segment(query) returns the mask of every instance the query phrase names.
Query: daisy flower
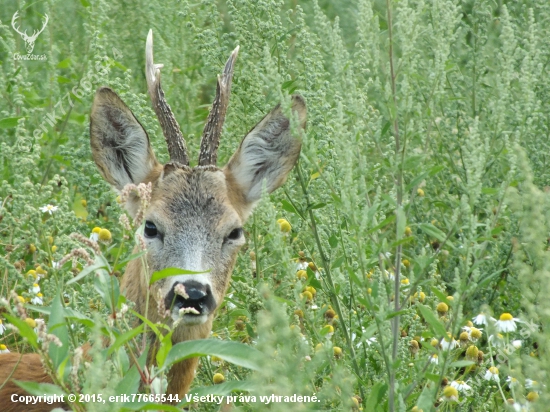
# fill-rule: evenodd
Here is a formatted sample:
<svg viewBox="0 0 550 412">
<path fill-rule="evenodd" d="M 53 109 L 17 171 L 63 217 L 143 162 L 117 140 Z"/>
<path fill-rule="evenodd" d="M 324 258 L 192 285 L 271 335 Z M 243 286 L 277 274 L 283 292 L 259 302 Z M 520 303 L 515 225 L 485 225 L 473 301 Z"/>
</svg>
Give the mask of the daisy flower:
<svg viewBox="0 0 550 412">
<path fill-rule="evenodd" d="M 513 340 L 511 343 L 512 346 L 516 349 L 520 349 L 522 346 L 522 341 L 520 340 Z"/>
<path fill-rule="evenodd" d="M 506 381 L 509 385 L 510 386 L 516 386 L 520 383 L 519 382 L 516 378 L 509 376 L 508 376 L 506 380 Z"/>
<path fill-rule="evenodd" d="M 43 297 L 42 293 L 37 293 L 36 296 L 35 296 L 31 299 L 31 303 L 35 305 L 43 305 Z"/>
<path fill-rule="evenodd" d="M 509 313 L 503 313 L 495 324 L 495 326 L 498 332 L 509 333 L 507 332 L 512 332 L 516 331 L 517 327 L 516 322 L 520 322 L 520 320 L 516 318 L 515 318 Z"/>
<path fill-rule="evenodd" d="M 531 379 L 526 379 L 525 382 L 525 386 L 527 389 L 531 389 L 536 386 L 537 386 L 538 382 Z"/>
<path fill-rule="evenodd" d="M 437 354 L 433 354 L 431 357 L 430 362 L 436 364 L 437 366 L 438 362 L 438 356 Z"/>
<path fill-rule="evenodd" d="M 6 331 L 6 327 L 3 324 L 2 320 L 0 318 L 0 335 L 4 335 L 2 334 Z"/>
<path fill-rule="evenodd" d="M 446 350 L 450 350 L 454 349 L 459 346 L 459 343 L 449 334 L 448 336 L 444 338 L 439 342 L 440 346 L 444 351 Z"/>
<path fill-rule="evenodd" d="M 480 314 L 473 318 L 473 323 L 477 325 L 488 325 L 488 321 L 490 318 L 490 320 L 494 321 L 495 319 L 491 317 L 487 317 L 484 313 L 480 313 Z"/>
<path fill-rule="evenodd" d="M 457 381 L 452 381 L 450 385 L 455 388 L 460 392 L 468 392 L 470 389 L 471 391 L 471 386 L 466 383 L 466 382 L 459 380 Z"/>
<path fill-rule="evenodd" d="M 91 235 L 90 233 L 89 239 L 93 241 L 98 242 L 99 238 L 99 233 L 101 230 L 101 228 L 99 227 L 94 227 L 92 230 Z"/>
<path fill-rule="evenodd" d="M 56 211 L 58 210 L 58 207 L 50 204 L 48 204 L 44 206 L 39 208 L 43 213 L 48 213 L 51 215 Z"/>
<path fill-rule="evenodd" d="M 34 283 L 32 287 L 29 292 L 32 293 L 36 294 L 40 292 L 40 285 L 39 287 L 38 283 Z"/>
<path fill-rule="evenodd" d="M 490 381 L 492 380 L 498 382 L 499 380 L 499 371 L 497 367 L 491 366 L 486 372 L 484 376 L 484 379 Z"/>
<path fill-rule="evenodd" d="M 451 386 L 448 386 L 443 389 L 444 400 L 452 402 L 458 402 L 458 391 L 455 387 Z"/>
<path fill-rule="evenodd" d="M 0 344 L 0 354 L 7 353 L 11 352 L 7 348 L 5 344 Z"/>
<path fill-rule="evenodd" d="M 490 335 L 488 339 L 491 344 L 496 347 L 501 347 L 505 345 L 505 343 L 504 338 L 502 334 L 498 333 L 499 334 L 491 335 Z"/>
</svg>

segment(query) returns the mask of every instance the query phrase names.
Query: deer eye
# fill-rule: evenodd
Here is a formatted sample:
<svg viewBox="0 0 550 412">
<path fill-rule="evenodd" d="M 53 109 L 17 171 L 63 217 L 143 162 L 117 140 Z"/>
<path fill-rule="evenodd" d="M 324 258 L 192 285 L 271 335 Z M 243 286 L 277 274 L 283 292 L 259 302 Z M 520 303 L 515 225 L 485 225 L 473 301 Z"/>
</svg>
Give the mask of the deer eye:
<svg viewBox="0 0 550 412">
<path fill-rule="evenodd" d="M 232 230 L 226 238 L 226 242 L 228 240 L 236 240 L 240 238 L 241 237 L 243 233 L 243 229 L 241 228 L 236 228 Z"/>
<path fill-rule="evenodd" d="M 157 236 L 158 232 L 156 225 L 152 222 L 150 221 L 146 221 L 145 223 L 144 232 L 145 236 L 149 238 L 152 238 Z"/>
</svg>

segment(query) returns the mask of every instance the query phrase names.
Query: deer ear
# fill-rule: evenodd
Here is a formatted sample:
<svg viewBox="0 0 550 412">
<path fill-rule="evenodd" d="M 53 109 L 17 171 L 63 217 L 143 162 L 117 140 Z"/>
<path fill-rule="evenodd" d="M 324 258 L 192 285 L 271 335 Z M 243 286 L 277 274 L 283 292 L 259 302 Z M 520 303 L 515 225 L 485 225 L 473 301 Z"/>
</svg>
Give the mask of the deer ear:
<svg viewBox="0 0 550 412">
<path fill-rule="evenodd" d="M 106 87 L 101 87 L 95 94 L 90 120 L 90 137 L 92 153 L 95 162 L 104 178 L 119 191 L 128 183 L 138 184 L 144 181 L 154 168 L 159 165 L 152 150 L 147 133 L 130 110 L 114 91 Z"/>
<path fill-rule="evenodd" d="M 267 115 L 246 135 L 237 151 L 232 157 L 224 169 L 229 181 L 237 186 L 245 205 L 249 208 L 261 198 L 263 182 L 265 180 L 266 189 L 270 193 L 282 185 L 298 159 L 301 147 L 301 141 L 291 135 L 289 118 L 285 117 L 279 105 Z M 292 111 L 297 113 L 301 130 L 305 128 L 306 118 L 306 107 L 304 99 L 295 94 L 292 98 Z"/>
</svg>

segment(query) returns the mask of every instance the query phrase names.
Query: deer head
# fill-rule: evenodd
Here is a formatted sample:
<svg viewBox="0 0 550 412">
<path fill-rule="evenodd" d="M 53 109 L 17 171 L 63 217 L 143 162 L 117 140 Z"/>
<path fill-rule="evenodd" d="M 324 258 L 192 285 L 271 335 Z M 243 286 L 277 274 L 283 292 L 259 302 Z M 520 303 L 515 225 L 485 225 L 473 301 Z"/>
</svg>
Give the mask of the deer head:
<svg viewBox="0 0 550 412">
<path fill-rule="evenodd" d="M 21 32 L 17 26 L 16 28 L 15 22 L 19 16 L 17 10 L 12 19 L 12 26 L 17 33 L 20 34 L 23 39 L 26 43 L 26 49 L 29 55 L 34 49 L 35 42 L 39 34 L 43 32 L 47 24 L 49 19 L 48 14 L 44 15 L 44 20 L 42 28 L 39 30 L 35 30 L 31 36 L 27 36 L 27 30 Z"/>
<path fill-rule="evenodd" d="M 178 125 L 166 100 L 160 82 L 160 65 L 153 63 L 153 43 L 151 30 L 146 41 L 146 74 L 149 94 L 166 140 L 171 161 L 163 166 L 158 162 L 152 150 L 147 133 L 123 101 L 110 88 L 102 87 L 96 92 L 90 120 L 90 133 L 93 158 L 103 176 L 115 189 L 120 190 L 128 183 L 152 182 L 152 198 L 145 215 L 144 237 L 147 248 L 147 259 L 150 273 L 170 266 L 203 273 L 168 277 L 153 284 L 149 308 L 163 307 L 169 312 L 171 320 L 179 322 L 181 331 L 174 334 L 176 340 L 192 339 L 207 336 L 210 331 L 214 312 L 222 301 L 227 289 L 238 251 L 245 242 L 243 225 L 261 196 L 263 185 L 270 193 L 282 185 L 299 157 L 301 141 L 291 135 L 290 122 L 278 105 L 263 118 L 243 139 L 238 149 L 223 168 L 216 167 L 217 150 L 230 95 L 232 76 L 238 48 L 233 51 L 218 79 L 216 95 L 202 137 L 198 166 L 190 167 L 186 146 Z M 137 310 L 144 313 L 147 284 L 140 261 L 135 259 L 128 267 L 122 281 L 128 297 L 136 302 Z M 300 96 L 293 96 L 292 110 L 298 118 L 301 129 L 305 127 L 306 109 L 304 101 Z M 125 206 L 130 214 L 136 214 L 138 199 L 130 199 Z M 148 316 L 158 321 L 165 315 L 160 312 L 158 320 L 155 314 Z"/>
</svg>

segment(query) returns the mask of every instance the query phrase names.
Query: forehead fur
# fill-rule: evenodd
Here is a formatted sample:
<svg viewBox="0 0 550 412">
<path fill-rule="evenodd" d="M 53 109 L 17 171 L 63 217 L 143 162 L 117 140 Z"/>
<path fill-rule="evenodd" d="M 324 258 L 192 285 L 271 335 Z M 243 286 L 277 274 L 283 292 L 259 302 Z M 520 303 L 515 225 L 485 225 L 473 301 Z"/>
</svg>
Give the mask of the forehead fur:
<svg viewBox="0 0 550 412">
<path fill-rule="evenodd" d="M 234 209 L 241 218 L 242 214 L 237 205 L 232 202 L 232 196 L 223 171 L 215 166 L 199 166 L 192 168 L 186 166 L 167 164 L 155 183 L 153 189 L 152 204 L 161 203 L 165 212 L 172 214 L 181 214 L 197 216 L 216 214 L 221 215 L 229 209 Z"/>
</svg>

